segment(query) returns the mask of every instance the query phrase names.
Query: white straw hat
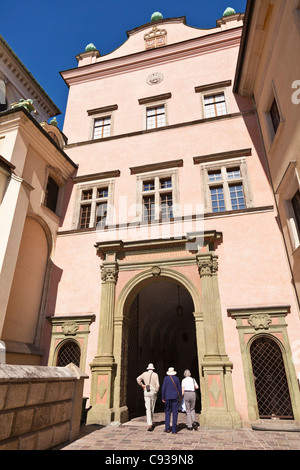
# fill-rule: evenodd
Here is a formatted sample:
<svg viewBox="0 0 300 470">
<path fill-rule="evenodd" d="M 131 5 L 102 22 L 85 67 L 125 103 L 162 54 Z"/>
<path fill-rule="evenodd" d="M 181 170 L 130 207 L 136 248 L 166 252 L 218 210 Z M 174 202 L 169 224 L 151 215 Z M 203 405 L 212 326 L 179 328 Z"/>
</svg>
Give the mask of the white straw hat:
<svg viewBox="0 0 300 470">
<path fill-rule="evenodd" d="M 173 367 L 169 367 L 168 371 L 165 373 L 168 375 L 176 375 L 177 373 L 174 369 Z"/>
<path fill-rule="evenodd" d="M 151 363 L 149 364 L 148 365 L 147 370 L 154 370 L 155 368 L 153 364 Z"/>
</svg>

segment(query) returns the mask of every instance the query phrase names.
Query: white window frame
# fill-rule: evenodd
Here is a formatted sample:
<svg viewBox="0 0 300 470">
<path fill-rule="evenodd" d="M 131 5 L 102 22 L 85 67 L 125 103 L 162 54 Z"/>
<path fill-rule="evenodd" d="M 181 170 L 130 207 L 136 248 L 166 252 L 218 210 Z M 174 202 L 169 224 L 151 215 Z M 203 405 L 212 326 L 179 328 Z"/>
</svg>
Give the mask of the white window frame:
<svg viewBox="0 0 300 470">
<path fill-rule="evenodd" d="M 221 117 L 227 115 L 231 113 L 230 102 L 227 87 L 222 87 L 218 88 L 214 88 L 210 90 L 205 90 L 198 93 L 200 93 L 201 105 L 202 118 L 205 119 L 212 119 L 217 117 Z M 223 93 L 224 95 L 225 104 L 226 108 L 226 113 L 224 114 L 218 115 L 216 116 L 206 117 L 205 102 L 205 98 L 220 94 Z"/>
<path fill-rule="evenodd" d="M 180 215 L 178 184 L 178 169 L 174 169 L 170 170 L 163 170 L 149 173 L 145 173 L 137 176 L 137 198 L 136 196 L 137 203 L 136 220 L 142 222 L 148 222 L 143 219 L 143 197 L 154 195 L 155 207 L 155 216 L 153 220 L 149 221 L 149 223 L 154 221 L 167 222 Z M 161 207 L 160 198 L 161 194 L 167 194 L 172 192 L 172 202 L 173 218 L 169 218 L 161 219 Z M 171 178 L 172 186 L 171 188 L 160 188 L 160 179 Z M 149 191 L 144 191 L 143 186 L 144 182 L 150 181 L 154 180 L 154 189 Z"/>
<path fill-rule="evenodd" d="M 77 188 L 75 202 L 75 207 L 73 223 L 73 229 L 78 229 L 85 230 L 93 228 L 97 229 L 96 224 L 96 211 L 97 203 L 102 202 L 107 202 L 107 211 L 106 222 L 105 226 L 112 224 L 113 214 L 113 205 L 114 183 L 114 179 L 107 179 L 105 180 L 97 180 L 85 183 L 78 183 Z M 80 228 L 80 220 L 81 206 L 91 203 L 91 215 L 89 225 L 89 227 L 85 228 Z M 108 196 L 101 198 L 97 198 L 97 189 L 103 189 L 108 187 Z M 84 200 L 82 197 L 83 192 L 88 190 L 92 190 L 92 198 Z"/>
<path fill-rule="evenodd" d="M 204 200 L 204 209 L 205 213 L 210 213 L 221 216 L 224 211 L 213 212 L 210 188 L 222 186 L 223 190 L 225 204 L 225 212 L 233 210 L 231 200 L 229 188 L 231 184 L 241 183 L 243 188 L 244 198 L 246 208 L 253 207 L 253 202 L 252 191 L 250 185 L 246 157 L 239 158 L 201 164 L 201 176 Z M 219 171 L 220 169 L 222 180 L 213 182 L 209 180 L 209 171 Z M 233 169 L 238 167 L 240 170 L 240 176 L 228 179 L 227 176 L 227 170 Z M 236 211 L 244 209 L 233 209 Z"/>
</svg>

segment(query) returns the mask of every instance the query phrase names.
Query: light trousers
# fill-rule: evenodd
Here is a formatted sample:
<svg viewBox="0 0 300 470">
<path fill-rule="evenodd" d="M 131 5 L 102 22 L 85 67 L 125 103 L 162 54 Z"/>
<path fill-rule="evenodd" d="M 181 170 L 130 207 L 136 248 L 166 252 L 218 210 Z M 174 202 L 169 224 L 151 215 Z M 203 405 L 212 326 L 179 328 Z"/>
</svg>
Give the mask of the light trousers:
<svg viewBox="0 0 300 470">
<path fill-rule="evenodd" d="M 187 425 L 190 429 L 192 427 L 192 423 L 196 420 L 195 412 L 196 400 L 196 393 L 187 391 L 188 392 L 184 392 L 184 399 L 186 407 Z"/>
<path fill-rule="evenodd" d="M 154 391 L 149 391 L 151 392 L 144 391 L 144 397 L 146 412 L 147 422 L 148 426 L 151 426 L 153 422 L 153 417 L 155 405 L 157 397 L 157 393 Z"/>
</svg>

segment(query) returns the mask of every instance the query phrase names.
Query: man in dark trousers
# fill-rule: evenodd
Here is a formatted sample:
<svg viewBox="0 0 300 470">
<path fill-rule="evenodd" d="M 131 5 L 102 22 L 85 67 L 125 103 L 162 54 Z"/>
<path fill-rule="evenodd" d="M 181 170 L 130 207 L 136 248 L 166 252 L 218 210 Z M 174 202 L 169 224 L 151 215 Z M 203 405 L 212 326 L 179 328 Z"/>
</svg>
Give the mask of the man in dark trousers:
<svg viewBox="0 0 300 470">
<path fill-rule="evenodd" d="M 162 400 L 165 404 L 165 432 L 170 433 L 170 419 L 172 413 L 172 433 L 176 435 L 177 431 L 176 428 L 177 424 L 179 404 L 182 398 L 182 393 L 180 381 L 176 375 L 177 373 L 172 366 L 170 367 L 167 372 L 163 382 L 162 389 Z"/>
</svg>

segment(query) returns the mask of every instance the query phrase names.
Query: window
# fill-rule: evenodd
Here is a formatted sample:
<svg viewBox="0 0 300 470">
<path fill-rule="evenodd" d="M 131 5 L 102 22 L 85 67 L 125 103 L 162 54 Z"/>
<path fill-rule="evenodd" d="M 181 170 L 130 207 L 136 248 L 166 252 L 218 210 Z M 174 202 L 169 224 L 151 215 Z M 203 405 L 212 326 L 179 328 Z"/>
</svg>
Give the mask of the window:
<svg viewBox="0 0 300 470">
<path fill-rule="evenodd" d="M 165 221 L 174 218 L 174 193 L 176 182 L 175 173 L 167 176 L 158 174 L 156 176 L 149 178 L 142 178 L 139 180 L 141 183 L 141 194 L 142 216 L 142 221 L 147 221 L 160 220 Z"/>
<path fill-rule="evenodd" d="M 225 100 L 225 96 L 224 92 L 220 92 L 212 95 L 208 95 L 204 96 L 204 114 L 205 118 L 215 117 L 217 116 L 226 115 L 227 113 L 227 109 Z"/>
<path fill-rule="evenodd" d="M 160 106 L 150 107 L 152 108 L 147 108 L 146 113 L 146 128 L 149 129 L 157 128 L 162 127 L 166 125 L 165 112 L 165 105 L 158 105 Z"/>
<path fill-rule="evenodd" d="M 297 229 L 298 229 L 298 233 L 300 234 L 300 192 L 298 189 L 297 191 L 291 200 L 295 216 L 295 220 Z"/>
<path fill-rule="evenodd" d="M 238 163 L 231 160 L 223 163 L 211 163 L 203 164 L 201 169 L 204 192 L 205 210 L 208 212 L 218 213 L 233 210 L 241 210 L 252 206 L 252 200 L 248 178 L 246 162 L 243 158 L 239 159 Z"/>
<path fill-rule="evenodd" d="M 108 137 L 110 136 L 111 126 L 111 116 L 107 116 L 105 117 L 97 118 L 94 120 L 93 139 L 99 139 L 103 138 Z"/>
<path fill-rule="evenodd" d="M 66 367 L 68 364 L 73 363 L 78 367 L 80 366 L 81 351 L 79 345 L 74 341 L 69 341 L 65 343 L 64 343 L 60 349 L 59 350 L 57 358 L 57 366 L 60 367 Z"/>
<path fill-rule="evenodd" d="M 54 179 L 49 176 L 45 193 L 44 205 L 54 212 L 56 212 L 59 190 L 59 186 Z"/>
<path fill-rule="evenodd" d="M 108 186 L 103 187 L 99 187 L 95 186 L 95 187 L 80 190 L 80 199 L 79 206 L 80 204 L 79 219 L 78 228 L 83 229 L 91 228 L 96 226 L 99 227 L 104 227 L 107 221 L 108 199 L 109 190 Z"/>
<path fill-rule="evenodd" d="M 274 97 L 270 110 L 270 115 L 273 127 L 274 133 L 276 133 L 280 123 L 280 117 L 278 107 L 276 101 Z"/>
</svg>

